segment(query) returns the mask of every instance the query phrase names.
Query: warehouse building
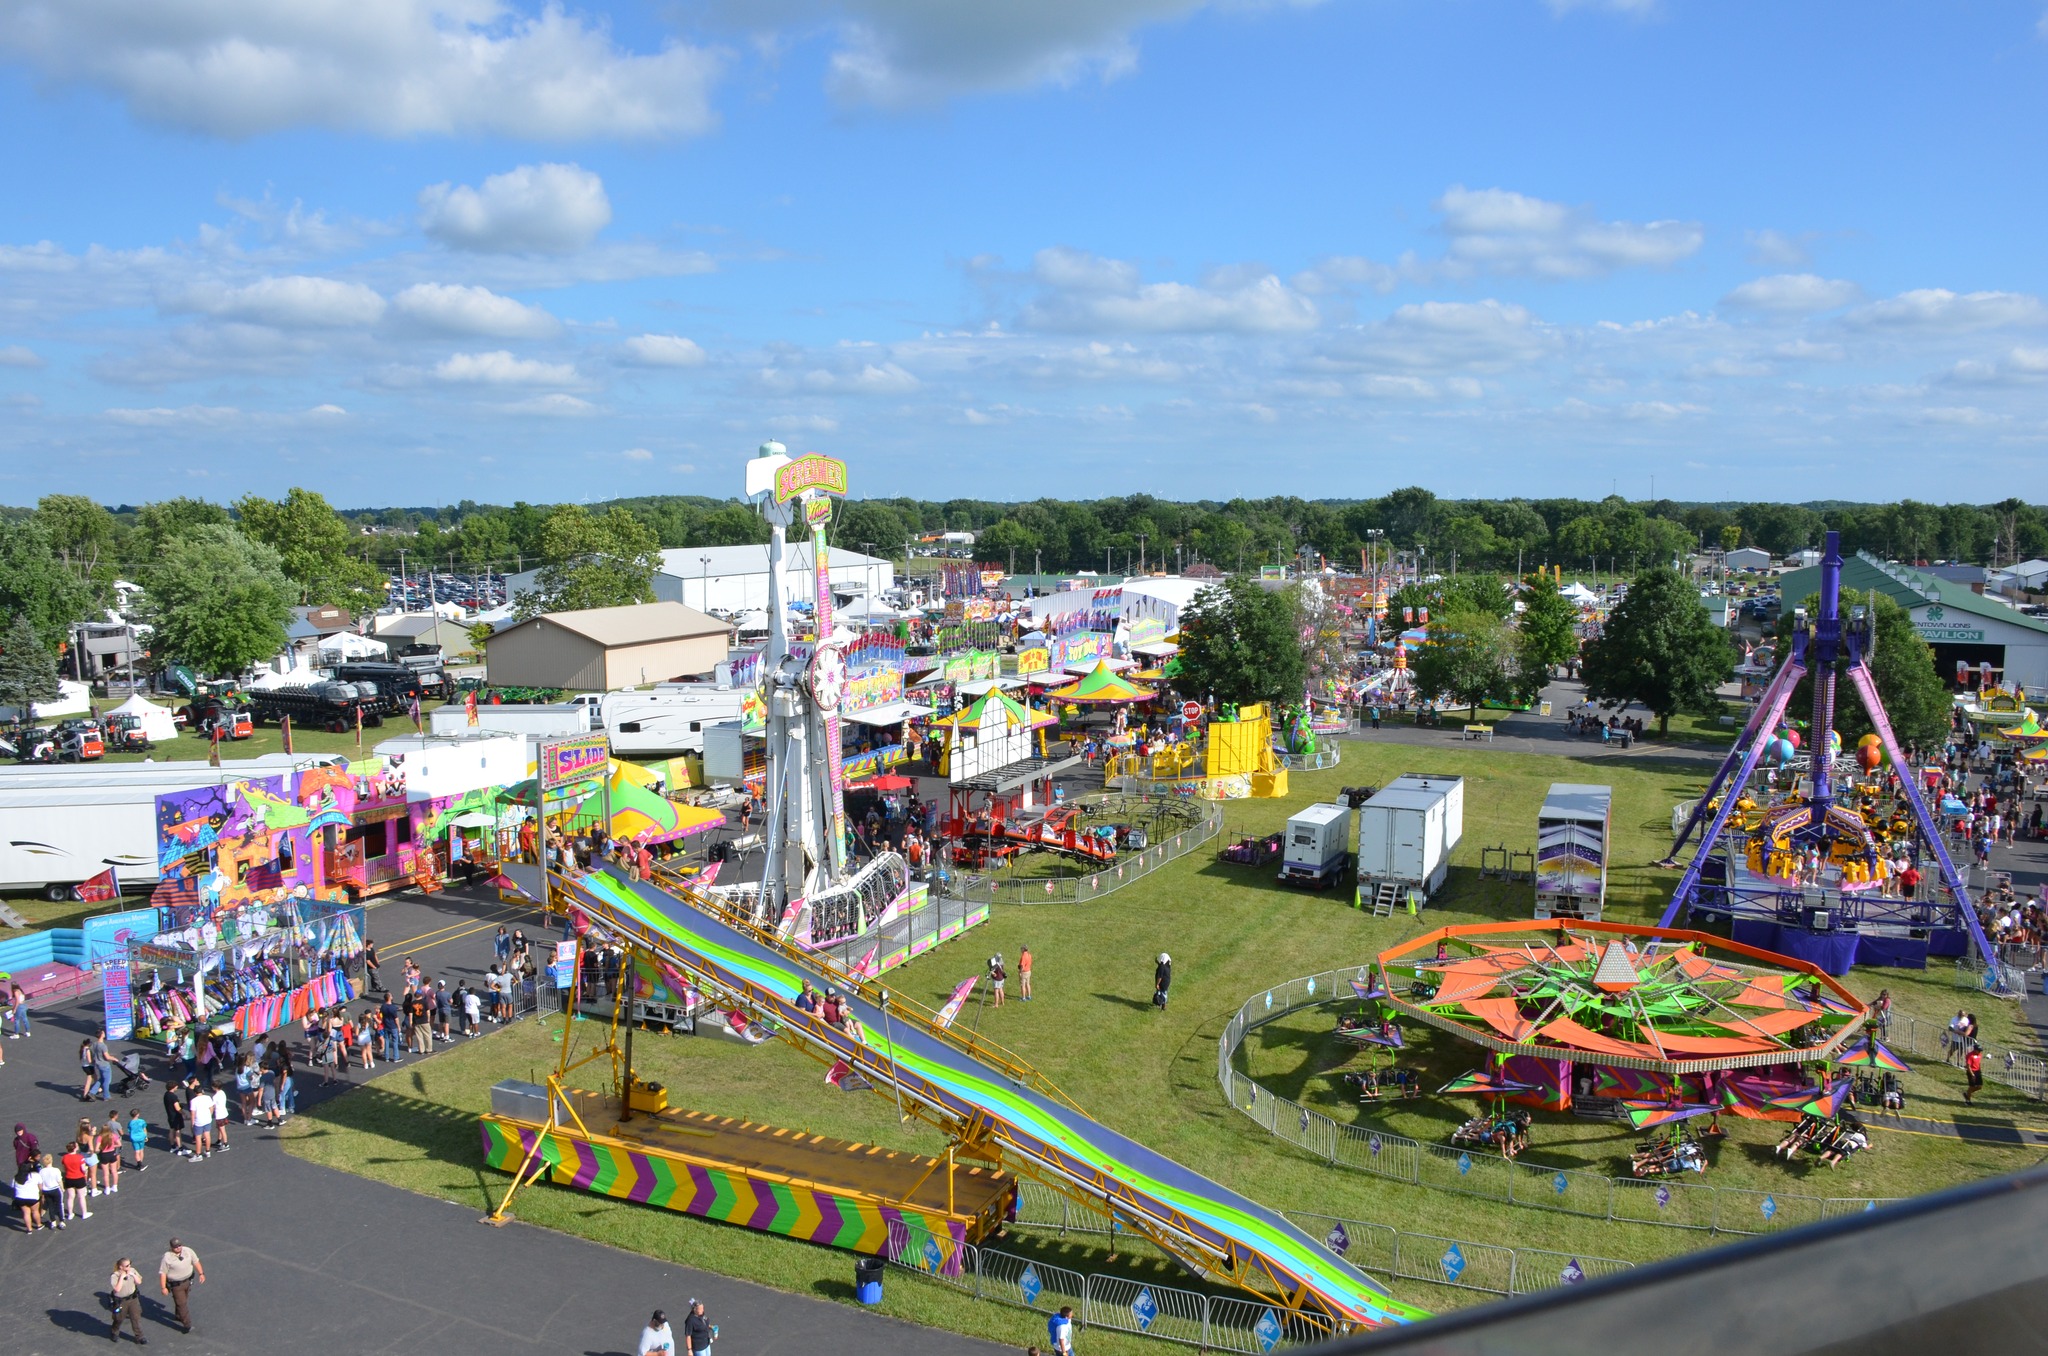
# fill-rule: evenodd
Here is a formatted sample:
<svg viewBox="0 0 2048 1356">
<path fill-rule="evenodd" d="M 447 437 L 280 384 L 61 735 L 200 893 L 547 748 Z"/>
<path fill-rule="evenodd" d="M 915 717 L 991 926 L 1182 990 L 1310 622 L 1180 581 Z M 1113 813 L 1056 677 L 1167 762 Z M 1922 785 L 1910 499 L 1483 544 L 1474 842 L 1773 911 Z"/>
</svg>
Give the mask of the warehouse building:
<svg viewBox="0 0 2048 1356">
<path fill-rule="evenodd" d="M 1917 634 L 1933 648 L 1936 673 L 1955 686 L 1959 664 L 1978 674 L 1985 663 L 2006 685 L 2022 685 L 2030 692 L 2048 690 L 2048 621 L 2025 614 L 1964 584 L 1860 552 L 1842 564 L 1841 591 L 1845 610 L 1870 591 L 1885 594 L 1909 611 Z M 1819 589 L 1819 568 L 1783 575 L 1782 594 L 1786 608 L 1795 608 Z"/>
<path fill-rule="evenodd" d="M 660 552 L 661 565 L 650 583 L 656 599 L 684 604 L 699 611 L 733 615 L 767 608 L 769 599 L 769 546 L 749 545 L 667 549 Z M 835 544 L 828 548 L 828 575 L 835 594 L 877 597 L 895 586 L 895 565 L 890 561 Z M 811 543 L 797 540 L 786 547 L 784 582 L 785 603 L 809 602 L 816 597 Z M 508 603 L 538 587 L 538 570 L 509 575 L 507 582 Z"/>
<path fill-rule="evenodd" d="M 603 691 L 712 673 L 728 653 L 729 625 L 677 602 L 659 602 L 629 606 L 548 613 L 497 631 L 486 643 L 486 672 L 491 685 Z"/>
</svg>

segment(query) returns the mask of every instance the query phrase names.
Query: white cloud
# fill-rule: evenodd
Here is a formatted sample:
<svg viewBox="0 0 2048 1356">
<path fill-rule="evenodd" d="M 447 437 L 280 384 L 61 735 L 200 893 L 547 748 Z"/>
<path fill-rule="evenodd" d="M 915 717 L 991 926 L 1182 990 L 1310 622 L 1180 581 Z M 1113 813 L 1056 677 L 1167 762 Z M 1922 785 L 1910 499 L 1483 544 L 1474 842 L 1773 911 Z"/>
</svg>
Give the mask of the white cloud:
<svg viewBox="0 0 2048 1356">
<path fill-rule="evenodd" d="M 113 422 L 134 427 L 157 428 L 199 427 L 218 427 L 237 422 L 243 413 L 235 407 L 212 407 L 189 405 L 175 408 L 110 408 L 105 411 L 105 417 Z"/>
<path fill-rule="evenodd" d="M 1629 267 L 1670 267 L 1697 252 L 1704 240 L 1704 229 L 1697 223 L 1669 220 L 1641 223 L 1598 220 L 1578 209 L 1504 189 L 1470 189 L 1454 184 L 1434 204 L 1442 217 L 1441 228 L 1451 241 L 1438 269 L 1453 277 L 1484 273 L 1518 274 L 1554 279 L 1591 277 Z"/>
<path fill-rule="evenodd" d="M 1381 294 L 1391 292 L 1414 265 L 1412 255 L 1404 260 L 1404 266 L 1387 265 L 1361 256 L 1331 256 L 1320 261 L 1312 268 L 1297 274 L 1291 281 L 1297 290 L 1309 295 L 1319 295 L 1343 286 L 1361 286 Z"/>
<path fill-rule="evenodd" d="M 2004 385 L 2035 384 L 2048 377 L 2048 348 L 2014 347 L 1998 360 L 1965 360 L 1957 363 L 1950 373 L 1951 380 L 1965 384 Z"/>
<path fill-rule="evenodd" d="M 319 418 L 338 418 L 345 417 L 348 413 L 346 409 L 331 403 L 324 403 L 313 407 L 306 412 L 308 417 Z"/>
<path fill-rule="evenodd" d="M 1025 311 L 1025 324 L 1036 329 L 1085 332 L 1206 332 L 1281 333 L 1314 329 L 1321 319 L 1314 302 L 1271 274 L 1258 275 L 1237 269 L 1217 273 L 1206 287 L 1174 282 L 1144 284 L 1135 265 L 1064 248 L 1041 250 L 1034 259 L 1032 276 L 1045 290 Z"/>
<path fill-rule="evenodd" d="M 403 138 L 420 135 L 499 136 L 546 143 L 603 137 L 662 138 L 702 133 L 716 124 L 708 99 L 723 62 L 717 53 L 675 41 L 643 54 L 622 49 L 601 19 L 584 19 L 551 2 L 532 15 L 501 0 L 63 0 L 0 0 L 0 47 L 48 78 L 106 89 L 143 119 L 235 139 L 309 125 Z"/>
<path fill-rule="evenodd" d="M 480 188 L 442 183 L 430 186 L 419 193 L 422 230 L 455 248 L 490 253 L 569 253 L 586 246 L 611 219 L 612 211 L 601 177 L 574 164 L 525 165 L 485 179 Z"/>
<path fill-rule="evenodd" d="M 1418 370 L 1499 370 L 1533 361 L 1548 350 L 1551 342 L 1525 307 L 1492 299 L 1474 303 L 1431 301 L 1401 306 L 1382 322 L 1363 328 L 1332 347 L 1331 356 L 1341 358 L 1348 352 L 1377 366 L 1398 366 Z"/>
<path fill-rule="evenodd" d="M 433 368 L 433 375 L 442 382 L 479 384 L 570 385 L 579 381 L 575 366 L 516 357 L 506 350 L 478 353 L 455 353 Z"/>
<path fill-rule="evenodd" d="M 286 329 L 317 328 L 351 328 L 371 325 L 383 316 L 387 303 L 375 290 L 361 284 L 314 276 L 268 277 L 243 286 L 210 285 L 193 288 L 171 301 L 170 309 L 196 311 L 221 319 L 240 321 Z"/>
<path fill-rule="evenodd" d="M 1813 232 L 1795 236 L 1771 229 L 1749 231 L 1746 235 L 1751 260 L 1760 265 L 1797 268 L 1803 267 L 1812 261 L 1808 243 L 1815 238 Z"/>
<path fill-rule="evenodd" d="M 2026 294 L 1996 291 L 1984 291 L 1962 294 L 1939 288 L 1913 290 L 1863 307 L 1848 316 L 1853 323 L 1870 328 L 1956 332 L 2048 322 L 2048 309 L 2039 298 Z"/>
<path fill-rule="evenodd" d="M 765 420 L 765 425 L 771 432 L 788 433 L 832 433 L 840 429 L 839 421 L 828 416 L 814 415 L 787 415 L 771 416 Z"/>
<path fill-rule="evenodd" d="M 42 357 L 26 346 L 18 345 L 0 346 L 0 367 L 27 369 L 37 369 L 45 365 Z"/>
<path fill-rule="evenodd" d="M 1772 275 L 1741 284 L 1722 298 L 1722 306 L 1784 315 L 1810 314 L 1849 305 L 1862 298 L 1862 289 L 1852 281 L 1826 279 L 1810 273 Z"/>
<path fill-rule="evenodd" d="M 524 415 L 535 415 L 547 417 L 586 417 L 599 413 L 599 408 L 590 402 L 574 396 L 560 393 L 553 393 L 525 399 L 498 407 L 505 412 Z"/>
<path fill-rule="evenodd" d="M 618 361 L 635 366 L 655 368 L 682 368 L 702 365 L 706 360 L 704 350 L 692 340 L 682 336 L 650 333 L 627 339 L 618 347 Z"/>
<path fill-rule="evenodd" d="M 1069 85 L 1091 79 L 1106 83 L 1134 71 L 1138 59 L 1132 32 L 1143 24 L 1180 17 L 1204 7 L 1204 0 L 986 0 L 965 4 L 950 0 L 795 0 L 787 10 L 839 20 L 839 46 L 830 59 L 828 88 L 842 102 L 899 108 L 973 90 L 1016 89 L 1047 83 Z"/>
<path fill-rule="evenodd" d="M 444 334 L 502 338 L 542 338 L 557 334 L 561 325 L 549 312 L 477 286 L 428 283 L 411 286 L 396 294 L 391 301 L 392 310 L 414 327 Z"/>
<path fill-rule="evenodd" d="M 623 459 L 638 462 L 647 462 L 652 461 L 654 455 L 651 450 L 639 447 L 623 450 L 620 455 Z"/>
</svg>

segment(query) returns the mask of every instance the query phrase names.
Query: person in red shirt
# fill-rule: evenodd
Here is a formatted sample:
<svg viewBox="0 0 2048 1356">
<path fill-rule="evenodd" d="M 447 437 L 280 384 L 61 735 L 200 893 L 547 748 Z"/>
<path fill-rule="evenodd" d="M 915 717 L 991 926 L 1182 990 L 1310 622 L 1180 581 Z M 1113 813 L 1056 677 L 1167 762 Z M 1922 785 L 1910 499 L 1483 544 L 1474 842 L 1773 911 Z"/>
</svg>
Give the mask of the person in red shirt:
<svg viewBox="0 0 2048 1356">
<path fill-rule="evenodd" d="M 92 1218 L 92 1213 L 87 1207 L 87 1168 L 80 1144 L 75 1140 L 68 1142 L 60 1162 L 63 1197 L 63 1217 L 67 1219 Z"/>
<path fill-rule="evenodd" d="M 1964 1096 L 1966 1104 L 1971 1102 L 1976 1091 L 1980 1090 L 1983 1082 L 1982 1071 L 1982 1053 L 1981 1046 L 1972 1041 L 1965 1058 L 1966 1085 Z"/>
<path fill-rule="evenodd" d="M 1921 875 L 1916 865 L 1909 864 L 1904 871 L 1900 873 L 1899 880 L 1904 898 L 1910 900 L 1916 898 Z"/>
</svg>

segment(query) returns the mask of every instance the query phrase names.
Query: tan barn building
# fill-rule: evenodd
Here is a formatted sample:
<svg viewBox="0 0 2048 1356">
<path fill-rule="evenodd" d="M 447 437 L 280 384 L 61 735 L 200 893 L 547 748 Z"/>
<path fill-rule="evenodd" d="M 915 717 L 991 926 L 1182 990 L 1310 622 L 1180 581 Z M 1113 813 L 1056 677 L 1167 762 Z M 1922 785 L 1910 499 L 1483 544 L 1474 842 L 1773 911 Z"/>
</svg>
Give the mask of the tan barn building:
<svg viewBox="0 0 2048 1356">
<path fill-rule="evenodd" d="M 487 677 L 492 685 L 560 688 L 583 691 L 603 691 L 709 673 L 727 656 L 729 624 L 674 601 L 550 613 L 498 630 L 486 643 Z"/>
</svg>

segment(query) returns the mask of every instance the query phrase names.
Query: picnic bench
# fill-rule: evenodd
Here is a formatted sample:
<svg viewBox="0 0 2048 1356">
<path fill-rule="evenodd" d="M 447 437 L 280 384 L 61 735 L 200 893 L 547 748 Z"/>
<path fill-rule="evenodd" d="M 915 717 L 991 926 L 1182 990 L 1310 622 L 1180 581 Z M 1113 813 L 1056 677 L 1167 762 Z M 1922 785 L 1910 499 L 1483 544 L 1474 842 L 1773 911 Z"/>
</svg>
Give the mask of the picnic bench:
<svg viewBox="0 0 2048 1356">
<path fill-rule="evenodd" d="M 1495 732 L 1493 725 L 1481 723 L 1464 725 L 1462 739 L 1467 740 L 1483 739 L 1491 743 Z"/>
</svg>

